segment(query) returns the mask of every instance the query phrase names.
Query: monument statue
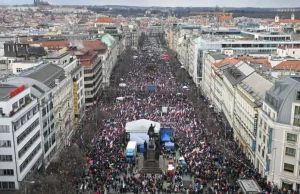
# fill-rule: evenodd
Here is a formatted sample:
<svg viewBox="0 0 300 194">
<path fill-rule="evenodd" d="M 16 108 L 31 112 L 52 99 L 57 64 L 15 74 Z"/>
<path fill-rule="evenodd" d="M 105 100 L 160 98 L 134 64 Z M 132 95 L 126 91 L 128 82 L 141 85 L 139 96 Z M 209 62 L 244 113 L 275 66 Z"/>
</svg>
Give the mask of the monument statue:
<svg viewBox="0 0 300 194">
<path fill-rule="evenodd" d="M 162 166 L 160 166 L 159 157 L 159 152 L 160 150 L 158 146 L 157 145 L 158 142 L 155 141 L 155 131 L 154 128 L 156 127 L 151 124 L 148 130 L 149 141 L 147 146 L 147 142 L 144 142 L 144 148 L 145 146 L 144 153 L 144 158 L 142 172 L 145 173 L 161 173 L 162 171 Z"/>
<path fill-rule="evenodd" d="M 155 127 L 151 124 L 148 130 L 148 133 L 147 133 L 149 137 L 149 141 L 152 140 L 153 140 L 155 133 L 154 128 Z"/>
</svg>

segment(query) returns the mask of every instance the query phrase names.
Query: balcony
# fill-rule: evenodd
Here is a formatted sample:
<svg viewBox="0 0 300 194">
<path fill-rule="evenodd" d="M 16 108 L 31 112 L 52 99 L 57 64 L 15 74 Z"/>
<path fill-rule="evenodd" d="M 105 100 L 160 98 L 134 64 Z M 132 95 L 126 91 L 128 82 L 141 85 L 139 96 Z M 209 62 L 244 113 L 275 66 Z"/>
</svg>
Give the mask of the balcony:
<svg viewBox="0 0 300 194">
<path fill-rule="evenodd" d="M 34 99 L 30 97 L 26 97 L 25 100 L 24 104 L 16 108 L 9 113 L 9 115 L 2 114 L 2 117 L 12 117 L 18 113 L 26 107 L 31 104 L 32 101 L 34 101 Z"/>
</svg>

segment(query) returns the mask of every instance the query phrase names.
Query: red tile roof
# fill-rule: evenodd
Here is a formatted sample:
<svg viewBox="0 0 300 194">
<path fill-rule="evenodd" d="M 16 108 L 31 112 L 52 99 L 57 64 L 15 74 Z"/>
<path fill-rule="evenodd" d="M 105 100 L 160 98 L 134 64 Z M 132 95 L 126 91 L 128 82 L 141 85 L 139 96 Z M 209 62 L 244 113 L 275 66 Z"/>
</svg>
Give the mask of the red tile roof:
<svg viewBox="0 0 300 194">
<path fill-rule="evenodd" d="M 99 17 L 96 22 L 97 23 L 113 23 L 113 19 L 109 17 Z"/>
<path fill-rule="evenodd" d="M 25 44 L 38 44 L 43 47 L 48 47 L 49 49 L 58 50 L 64 47 L 68 47 L 69 45 L 69 41 L 34 41 L 30 42 L 25 42 Z"/>
<path fill-rule="evenodd" d="M 71 42 L 69 41 L 28 41 L 30 42 L 25 42 L 25 44 L 38 44 L 43 47 L 48 47 L 49 50 L 58 50 L 65 47 L 69 47 Z M 99 40 L 96 40 L 92 41 L 84 41 L 82 42 L 83 46 L 91 50 L 93 50 L 106 49 L 106 45 L 102 42 Z"/>
<path fill-rule="evenodd" d="M 99 40 L 95 40 L 91 41 L 83 41 L 84 48 L 85 47 L 86 47 L 90 49 L 95 50 L 105 49 L 107 48 L 106 44 L 105 44 Z"/>
<path fill-rule="evenodd" d="M 242 60 L 249 61 L 251 63 L 261 64 L 267 66 L 268 68 L 272 68 L 271 64 L 270 63 L 267 58 L 262 58 L 246 57 L 240 57 L 242 58 L 238 58 Z"/>
<path fill-rule="evenodd" d="M 300 71 L 300 61 L 298 60 L 290 60 L 286 61 L 283 61 L 273 68 L 275 70 L 291 70 Z"/>
<path fill-rule="evenodd" d="M 219 62 L 214 64 L 215 67 L 220 67 L 226 64 L 230 64 L 234 65 L 238 63 L 239 62 L 241 61 L 238 59 L 233 58 L 229 57 L 226 57 L 226 58 Z"/>
</svg>

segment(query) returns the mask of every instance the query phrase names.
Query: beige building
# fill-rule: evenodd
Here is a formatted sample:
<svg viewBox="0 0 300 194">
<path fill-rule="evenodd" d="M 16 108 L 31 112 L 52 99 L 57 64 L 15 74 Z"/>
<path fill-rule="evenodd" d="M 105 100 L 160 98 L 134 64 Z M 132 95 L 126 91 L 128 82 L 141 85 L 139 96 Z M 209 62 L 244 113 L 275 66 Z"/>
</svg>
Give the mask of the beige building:
<svg viewBox="0 0 300 194">
<path fill-rule="evenodd" d="M 255 160 L 256 143 L 257 131 L 258 111 L 261 107 L 265 95 L 265 91 L 270 89 L 273 84 L 255 72 L 247 77 L 241 82 L 237 85 L 235 93 L 235 103 L 233 121 L 233 127 L 237 138 L 243 151 L 246 155 L 249 160 L 254 164 Z"/>
</svg>

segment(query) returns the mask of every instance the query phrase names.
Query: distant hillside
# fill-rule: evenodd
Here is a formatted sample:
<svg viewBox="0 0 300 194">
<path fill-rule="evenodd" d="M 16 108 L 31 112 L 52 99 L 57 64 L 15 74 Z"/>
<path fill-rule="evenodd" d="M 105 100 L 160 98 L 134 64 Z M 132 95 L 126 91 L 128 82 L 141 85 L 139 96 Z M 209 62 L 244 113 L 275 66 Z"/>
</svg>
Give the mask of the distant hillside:
<svg viewBox="0 0 300 194">
<path fill-rule="evenodd" d="M 89 6 L 88 8 L 93 11 L 104 14 L 110 15 L 114 15 L 121 14 L 124 16 L 143 16 L 146 10 L 151 9 L 153 13 L 157 13 L 157 14 L 161 13 L 165 16 L 166 13 L 162 13 L 161 10 L 169 9 L 172 15 L 178 17 L 186 17 L 191 15 L 190 12 L 205 11 L 215 11 L 216 7 L 177 7 L 173 8 L 169 7 L 143 7 L 133 6 L 111 5 L 106 5 L 104 6 Z M 243 17 L 241 16 L 256 18 L 274 18 L 278 13 L 281 19 L 287 19 L 291 18 L 291 14 L 295 12 L 296 19 L 300 19 L 300 8 L 266 8 L 244 7 L 237 8 L 235 7 L 226 7 L 226 12 L 232 12 L 234 15 L 234 17 Z M 218 10 L 218 11 L 222 11 L 222 8 L 217 7 Z"/>
</svg>

